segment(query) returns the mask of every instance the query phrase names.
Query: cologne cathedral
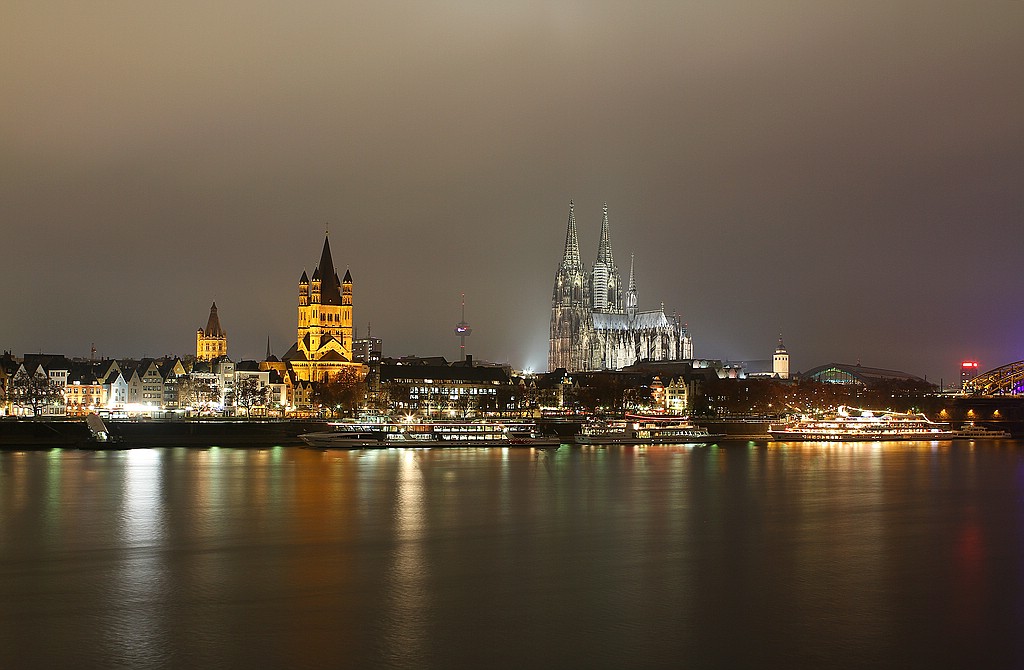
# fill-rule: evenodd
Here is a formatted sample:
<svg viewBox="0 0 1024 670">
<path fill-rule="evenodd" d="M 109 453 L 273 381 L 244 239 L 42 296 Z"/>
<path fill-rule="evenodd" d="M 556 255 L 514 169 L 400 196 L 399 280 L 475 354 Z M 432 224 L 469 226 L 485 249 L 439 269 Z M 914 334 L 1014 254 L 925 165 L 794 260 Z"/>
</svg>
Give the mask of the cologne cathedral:
<svg viewBox="0 0 1024 670">
<path fill-rule="evenodd" d="M 570 372 L 617 369 L 642 361 L 659 361 L 692 359 L 692 339 L 677 315 L 667 316 L 663 310 L 639 311 L 632 258 L 627 288 L 623 289 L 620 274 L 614 260 L 611 246 L 607 205 L 605 205 L 597 258 L 588 276 L 581 261 L 573 205 L 570 201 L 569 215 L 564 255 L 556 273 L 552 301 L 548 366 L 549 372 L 562 367 Z"/>
</svg>

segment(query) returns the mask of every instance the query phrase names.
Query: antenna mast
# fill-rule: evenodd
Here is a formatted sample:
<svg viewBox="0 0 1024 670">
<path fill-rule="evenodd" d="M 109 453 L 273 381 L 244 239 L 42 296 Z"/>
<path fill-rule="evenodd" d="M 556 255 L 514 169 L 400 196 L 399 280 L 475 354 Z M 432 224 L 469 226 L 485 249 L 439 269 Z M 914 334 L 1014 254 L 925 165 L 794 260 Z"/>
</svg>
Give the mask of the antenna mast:
<svg viewBox="0 0 1024 670">
<path fill-rule="evenodd" d="M 472 329 L 465 319 L 465 295 L 463 291 L 461 295 L 462 319 L 456 326 L 454 330 L 455 334 L 460 337 L 460 361 L 466 361 L 465 343 L 466 337 L 472 334 Z"/>
</svg>

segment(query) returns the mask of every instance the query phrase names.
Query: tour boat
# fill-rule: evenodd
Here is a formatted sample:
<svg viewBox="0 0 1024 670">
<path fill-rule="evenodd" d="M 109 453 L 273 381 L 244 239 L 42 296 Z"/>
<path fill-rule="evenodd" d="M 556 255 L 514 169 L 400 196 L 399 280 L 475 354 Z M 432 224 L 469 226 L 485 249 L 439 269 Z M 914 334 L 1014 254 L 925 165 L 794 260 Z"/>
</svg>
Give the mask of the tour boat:
<svg viewBox="0 0 1024 670">
<path fill-rule="evenodd" d="M 583 445 L 598 444 L 680 444 L 713 442 L 722 438 L 723 434 L 711 434 L 705 429 L 694 426 L 683 417 L 627 415 L 624 420 L 603 421 L 584 424 L 575 438 L 575 443 Z"/>
<path fill-rule="evenodd" d="M 958 429 L 953 431 L 953 435 L 954 439 L 991 439 L 1008 438 L 1012 437 L 1010 433 L 1004 430 L 998 429 L 994 429 L 976 425 L 973 421 L 964 424 Z"/>
<path fill-rule="evenodd" d="M 560 442 L 539 435 L 533 430 L 527 431 L 521 426 L 512 426 L 497 422 L 394 422 L 390 423 L 334 423 L 331 430 L 303 434 L 298 437 L 310 447 L 355 449 L 362 448 L 418 447 L 424 448 L 437 447 L 542 446 L 555 446 Z"/>
<path fill-rule="evenodd" d="M 948 423 L 931 421 L 923 414 L 870 410 L 840 406 L 836 414 L 825 418 L 815 418 L 804 416 L 794 421 L 777 427 L 771 426 L 768 432 L 775 441 L 879 441 L 902 440 L 949 440 L 955 436 Z"/>
</svg>

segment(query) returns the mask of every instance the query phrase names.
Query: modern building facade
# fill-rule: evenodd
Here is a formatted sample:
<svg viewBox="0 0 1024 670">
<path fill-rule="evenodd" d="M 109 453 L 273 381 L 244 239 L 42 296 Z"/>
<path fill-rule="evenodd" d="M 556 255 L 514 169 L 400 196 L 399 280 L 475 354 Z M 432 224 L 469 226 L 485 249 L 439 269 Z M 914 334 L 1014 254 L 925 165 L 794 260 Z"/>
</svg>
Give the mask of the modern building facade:
<svg viewBox="0 0 1024 670">
<path fill-rule="evenodd" d="M 562 260 L 555 275 L 550 326 L 548 370 L 564 369 L 571 372 L 618 369 L 643 360 L 658 361 L 689 359 L 693 356 L 692 340 L 686 326 L 677 315 L 667 315 L 663 309 L 640 312 L 632 258 L 627 289 L 623 292 L 621 277 L 613 256 L 607 205 L 603 207 L 603 218 L 597 258 L 589 274 L 585 271 L 580 255 L 574 211 L 574 203 L 570 202 L 565 247 Z"/>
</svg>

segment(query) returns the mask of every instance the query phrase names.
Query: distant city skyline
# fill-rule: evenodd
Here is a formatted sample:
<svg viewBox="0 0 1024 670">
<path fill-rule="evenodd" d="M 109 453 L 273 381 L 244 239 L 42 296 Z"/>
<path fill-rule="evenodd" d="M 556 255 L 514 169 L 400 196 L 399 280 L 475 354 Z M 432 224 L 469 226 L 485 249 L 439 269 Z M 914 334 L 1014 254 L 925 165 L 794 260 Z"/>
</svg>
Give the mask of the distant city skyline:
<svg viewBox="0 0 1024 670">
<path fill-rule="evenodd" d="M 635 252 L 639 292 L 679 313 L 693 335 L 695 356 L 739 361 L 770 359 L 781 332 L 795 372 L 833 361 L 900 370 L 956 385 L 962 360 L 978 360 L 983 371 L 1024 358 L 1024 295 L 1011 275 L 1024 235 L 1024 91 L 1018 69 L 1024 58 L 1024 3 L 814 3 L 585 3 L 354 5 L 314 0 L 298 8 L 183 2 L 172 6 L 49 4 L 13 0 L 0 8 L 0 37 L 9 48 L 0 63 L 6 103 L 0 110 L 0 219 L 5 252 L 0 348 L 19 354 L 42 351 L 78 356 L 153 356 L 189 353 L 214 301 L 231 340 L 231 357 L 261 358 L 269 336 L 278 356 L 294 342 L 296 270 L 312 270 L 329 221 L 336 266 L 354 276 L 354 329 L 382 338 L 385 355 L 459 355 L 460 294 L 466 295 L 467 354 L 520 367 L 545 368 L 552 282 L 560 261 L 567 204 L 575 200 L 584 265 L 591 267 L 605 201 L 620 259 Z"/>
</svg>

